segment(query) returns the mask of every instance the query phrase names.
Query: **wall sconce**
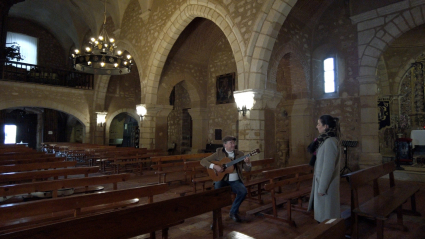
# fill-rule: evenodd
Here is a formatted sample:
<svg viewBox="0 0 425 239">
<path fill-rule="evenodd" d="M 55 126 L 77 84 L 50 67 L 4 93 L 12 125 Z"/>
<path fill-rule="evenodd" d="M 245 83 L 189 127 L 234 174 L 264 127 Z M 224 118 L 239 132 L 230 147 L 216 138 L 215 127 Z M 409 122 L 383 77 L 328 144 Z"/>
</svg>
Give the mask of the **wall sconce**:
<svg viewBox="0 0 425 239">
<path fill-rule="evenodd" d="M 103 127 L 104 123 L 105 125 L 106 119 L 107 112 L 96 112 L 97 116 L 97 122 L 98 126 Z"/>
<path fill-rule="evenodd" d="M 253 107 L 254 103 L 254 93 L 252 92 L 235 92 L 234 95 L 238 110 L 238 112 L 242 112 L 242 115 L 245 116 L 247 111 L 248 111 Z"/>
<path fill-rule="evenodd" d="M 138 104 L 140 105 L 136 105 L 136 109 L 138 116 L 139 114 L 140 120 L 141 121 L 142 121 L 144 116 L 146 115 L 147 111 L 147 110 L 144 104 Z"/>
</svg>

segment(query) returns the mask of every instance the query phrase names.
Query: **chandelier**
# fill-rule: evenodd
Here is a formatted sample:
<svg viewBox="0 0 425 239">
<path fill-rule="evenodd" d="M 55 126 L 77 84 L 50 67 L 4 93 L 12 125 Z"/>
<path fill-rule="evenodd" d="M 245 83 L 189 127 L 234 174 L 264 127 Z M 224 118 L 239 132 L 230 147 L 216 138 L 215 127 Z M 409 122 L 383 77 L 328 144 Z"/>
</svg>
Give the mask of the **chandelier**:
<svg viewBox="0 0 425 239">
<path fill-rule="evenodd" d="M 117 47 L 114 39 L 109 37 L 106 30 L 106 0 L 105 0 L 104 15 L 104 21 L 102 31 L 97 39 L 92 37 L 88 45 L 85 49 L 84 53 L 81 53 L 79 49 L 75 49 L 74 54 L 72 54 L 73 63 L 76 70 L 88 73 L 102 75 L 120 75 L 129 73 L 133 64 L 132 62 L 131 55 L 128 54 L 124 56 L 122 51 L 116 49 Z"/>
</svg>

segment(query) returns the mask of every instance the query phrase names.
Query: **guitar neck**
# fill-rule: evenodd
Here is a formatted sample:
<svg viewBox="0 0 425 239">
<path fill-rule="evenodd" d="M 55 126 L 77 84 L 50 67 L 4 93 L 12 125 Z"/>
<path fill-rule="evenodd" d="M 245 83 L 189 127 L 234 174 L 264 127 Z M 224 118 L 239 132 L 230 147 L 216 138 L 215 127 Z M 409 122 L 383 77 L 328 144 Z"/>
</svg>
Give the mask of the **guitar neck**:
<svg viewBox="0 0 425 239">
<path fill-rule="evenodd" d="M 251 154 L 246 154 L 248 155 L 245 155 L 241 157 L 226 164 L 226 167 L 229 167 L 240 162 L 249 156 L 251 156 Z"/>
</svg>

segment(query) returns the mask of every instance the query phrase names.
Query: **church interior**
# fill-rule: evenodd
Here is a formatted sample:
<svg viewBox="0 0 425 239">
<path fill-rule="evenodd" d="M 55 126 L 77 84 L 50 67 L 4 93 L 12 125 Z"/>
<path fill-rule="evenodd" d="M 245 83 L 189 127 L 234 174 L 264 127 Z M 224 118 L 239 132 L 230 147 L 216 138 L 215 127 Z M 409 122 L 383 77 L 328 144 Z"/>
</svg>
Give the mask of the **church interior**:
<svg viewBox="0 0 425 239">
<path fill-rule="evenodd" d="M 393 176 L 398 184 L 412 185 L 421 189 L 416 194 L 417 212 L 424 214 L 425 162 L 425 1 L 419 0 L 110 0 L 2 0 L 1 6 L 0 42 L 4 49 L 0 53 L 0 144 L 6 143 L 9 135 L 13 135 L 13 143 L 40 152 L 54 152 L 56 145 L 91 145 L 138 149 L 169 156 L 212 153 L 222 145 L 222 140 L 227 134 L 236 137 L 238 150 L 247 153 L 259 148 L 260 153 L 251 157 L 252 161 L 273 159 L 273 168 L 294 167 L 309 163 L 311 156 L 306 147 L 318 136 L 316 125 L 321 114 L 339 118 L 341 175 L 382 165 L 395 161 L 398 167 L 378 182 L 386 186 Z M 223 215 L 224 238 L 295 238 L 317 224 L 312 217 L 294 212 L 295 228 L 245 213 L 258 207 L 256 203 L 244 202 L 241 209 L 248 223 L 236 224 Z M 211 213 L 187 219 L 183 224 L 170 227 L 169 238 L 209 238 L 214 233 L 209 228 L 213 218 Z M 404 223 L 410 226 L 408 232 L 384 228 L 385 238 L 424 238 L 425 218 L 404 215 Z M 158 176 L 152 171 L 143 171 L 132 173 L 130 179 L 124 180 L 122 189 L 155 183 Z M 159 201 L 186 195 L 187 185 L 169 183 L 170 190 L 152 201 Z M 350 210 L 350 186 L 348 178 L 341 178 L 341 211 Z M 375 225 L 361 220 L 359 238 L 376 238 Z M 264 201 L 271 204 L 273 195 L 265 193 Z M 396 225 L 397 217 L 393 214 L 388 220 Z M 415 204 L 410 200 L 406 208 Z M 136 238 L 149 238 L 148 234 Z M 94 175 L 105 175 L 102 171 Z"/>
</svg>

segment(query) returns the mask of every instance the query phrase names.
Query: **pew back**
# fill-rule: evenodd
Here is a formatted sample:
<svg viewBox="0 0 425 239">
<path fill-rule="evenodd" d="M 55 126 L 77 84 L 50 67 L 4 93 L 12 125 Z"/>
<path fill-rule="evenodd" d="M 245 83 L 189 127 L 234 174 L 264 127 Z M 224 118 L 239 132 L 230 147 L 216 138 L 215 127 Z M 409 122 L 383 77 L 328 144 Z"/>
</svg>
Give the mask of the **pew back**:
<svg viewBox="0 0 425 239">
<path fill-rule="evenodd" d="M 21 227 L 30 224 L 51 219 L 53 220 L 65 217 L 80 216 L 84 212 L 103 211 L 109 209 L 108 205 L 112 204 L 112 210 L 116 204 L 116 203 L 134 199 L 138 202 L 140 198 L 148 198 L 147 202 L 152 204 L 154 195 L 158 195 L 164 193 L 168 190 L 168 186 L 165 184 L 159 184 L 157 185 L 145 186 L 121 190 L 107 191 L 96 193 L 49 199 L 28 202 L 20 203 L 13 203 L 4 205 L 0 205 L 0 230 L 5 229 Z M 71 214 L 66 212 L 71 210 Z"/>
<path fill-rule="evenodd" d="M 52 178 L 57 179 L 62 176 L 66 179 L 68 175 L 77 175 L 84 174 L 87 178 L 89 173 L 95 173 L 99 172 L 99 167 L 79 167 L 75 168 L 55 169 L 39 171 L 17 172 L 0 173 L 0 182 L 22 181 L 23 180 L 32 180 Z"/>
<path fill-rule="evenodd" d="M 213 211 L 214 228 L 213 237 L 216 238 L 223 235 L 223 231 L 221 219 L 221 208 L 232 204 L 230 187 L 226 187 L 220 189 L 172 199 L 154 203 L 113 211 L 90 216 L 84 216 L 74 219 L 66 219 L 59 222 L 48 224 L 10 233 L 0 235 L 0 238 L 26 238 L 30 237 L 47 238 L 78 238 L 82 239 L 87 238 L 93 238 L 93 234 L 98 238 L 108 239 L 109 238 L 127 238 L 136 236 L 154 231 L 160 230 L 169 225 L 174 224 L 191 217 Z"/>
<path fill-rule="evenodd" d="M 99 176 L 82 178 L 68 179 L 56 180 L 37 182 L 17 184 L 8 185 L 0 186 L 0 197 L 12 196 L 22 194 L 28 194 L 34 192 L 54 191 L 52 192 L 53 197 L 57 197 L 57 190 L 67 188 L 84 187 L 94 185 L 100 185 L 112 183 L 113 185 L 113 189 L 116 190 L 117 188 L 117 183 L 121 181 L 125 181 L 130 178 L 130 174 L 114 174 L 116 175 Z"/>
<path fill-rule="evenodd" d="M 5 165 L 0 165 L 0 173 L 11 172 L 31 171 L 35 170 L 50 169 L 60 168 L 75 167 L 76 163 L 77 162 L 67 161 L 61 161 L 57 162 L 53 162 L 39 163 L 19 164 Z"/>
</svg>

